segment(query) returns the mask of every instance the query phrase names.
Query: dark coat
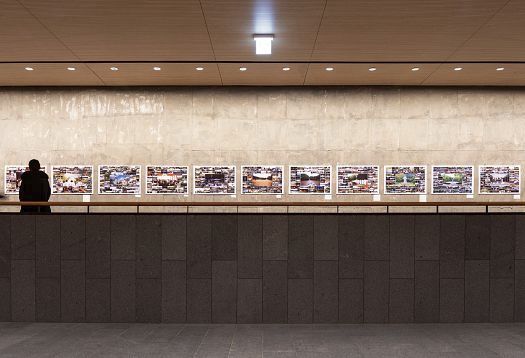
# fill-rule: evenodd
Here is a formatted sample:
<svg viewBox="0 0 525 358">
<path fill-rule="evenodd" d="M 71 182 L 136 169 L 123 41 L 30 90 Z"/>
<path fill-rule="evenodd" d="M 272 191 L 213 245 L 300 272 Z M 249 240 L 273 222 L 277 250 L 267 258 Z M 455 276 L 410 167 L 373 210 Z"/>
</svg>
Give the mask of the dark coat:
<svg viewBox="0 0 525 358">
<path fill-rule="evenodd" d="M 35 172 L 27 171 L 21 175 L 21 184 L 19 194 L 19 198 L 21 202 L 26 201 L 38 201 L 47 202 L 51 196 L 51 192 L 48 175 L 42 171 Z M 50 213 L 51 211 L 50 206 L 21 206 L 21 212 L 35 212 Z"/>
</svg>

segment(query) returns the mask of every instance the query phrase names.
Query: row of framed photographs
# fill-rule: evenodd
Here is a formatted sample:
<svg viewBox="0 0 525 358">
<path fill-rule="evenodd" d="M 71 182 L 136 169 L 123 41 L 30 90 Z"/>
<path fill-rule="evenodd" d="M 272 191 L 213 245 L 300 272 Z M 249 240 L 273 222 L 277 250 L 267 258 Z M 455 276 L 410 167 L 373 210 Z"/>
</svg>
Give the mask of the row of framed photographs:
<svg viewBox="0 0 525 358">
<path fill-rule="evenodd" d="M 98 194 L 141 194 L 141 165 L 99 165 L 98 170 Z M 461 195 L 474 195 L 474 165 L 441 165 L 432 167 L 432 194 Z M 156 195 L 189 194 L 188 166 L 148 165 L 146 169 L 146 194 Z M 295 165 L 289 167 L 289 194 L 332 194 L 331 182 L 332 170 L 331 165 Z M 419 165 L 384 166 L 384 194 L 427 194 L 427 167 Z M 250 165 L 241 167 L 242 185 L 242 194 L 284 194 L 284 166 L 276 165 Z M 337 165 L 337 194 L 379 194 L 379 166 L 369 165 Z M 480 165 L 478 172 L 478 182 L 479 194 L 520 194 L 520 165 Z M 193 194 L 236 194 L 236 166 L 193 166 Z M 84 165 L 51 166 L 52 194 L 93 194 L 93 166 Z M 6 165 L 5 170 L 5 194 L 10 195 L 18 194 L 22 173 L 29 169 L 24 165 Z"/>
</svg>

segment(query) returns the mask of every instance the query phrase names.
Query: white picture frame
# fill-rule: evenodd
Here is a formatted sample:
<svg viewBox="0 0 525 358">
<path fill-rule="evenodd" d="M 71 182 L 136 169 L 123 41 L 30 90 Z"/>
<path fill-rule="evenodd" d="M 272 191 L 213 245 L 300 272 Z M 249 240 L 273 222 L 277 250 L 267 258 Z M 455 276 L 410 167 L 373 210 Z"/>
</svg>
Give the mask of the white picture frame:
<svg viewBox="0 0 525 358">
<path fill-rule="evenodd" d="M 20 172 L 22 173 L 26 171 L 29 171 L 29 167 L 30 166 L 26 165 L 9 164 L 4 166 L 4 194 L 7 195 L 19 195 L 19 186 L 18 182 L 14 185 L 16 185 L 16 189 L 17 190 L 13 191 L 8 190 L 8 187 L 10 187 L 8 179 L 8 169 L 11 168 L 15 168 L 22 169 Z M 40 170 L 47 174 L 46 169 L 47 171 L 47 166 L 41 166 Z"/>
<path fill-rule="evenodd" d="M 189 195 L 189 187 L 190 183 L 189 176 L 189 166 L 167 165 L 146 165 L 145 176 L 145 194 L 148 195 Z M 151 168 L 174 168 L 185 169 L 186 173 L 185 172 L 186 180 L 186 188 L 184 192 L 154 192 L 150 191 L 149 185 L 150 181 L 150 177 L 149 173 Z"/>
<path fill-rule="evenodd" d="M 290 165 L 288 173 L 289 174 L 288 179 L 288 193 L 291 195 L 332 195 L 332 165 Z M 328 178 L 329 191 L 317 192 L 300 192 L 292 191 L 292 186 L 295 182 L 292 178 L 292 172 L 295 168 L 302 168 L 301 171 L 305 171 L 309 169 L 328 169 L 329 179 Z M 325 183 L 326 186 L 326 180 Z"/>
<path fill-rule="evenodd" d="M 477 185 L 478 183 L 478 193 L 481 195 L 516 195 L 521 194 L 521 165 L 504 165 L 498 164 L 500 165 L 479 165 L 478 168 Z M 510 192 L 483 192 L 481 187 L 482 175 L 482 168 L 491 168 L 489 167 L 495 168 L 499 167 L 502 168 L 506 167 L 511 169 L 512 167 L 517 168 L 518 172 L 518 190 Z"/>
<path fill-rule="evenodd" d="M 100 195 L 140 195 L 142 191 L 141 165 L 122 165 L 118 164 L 114 165 L 110 164 L 103 164 L 98 166 L 98 192 L 96 192 Z M 138 184 L 133 192 L 102 192 L 101 189 L 102 180 L 101 179 L 101 169 L 105 167 L 112 168 L 136 168 L 137 172 L 136 176 L 138 176 Z"/>
<path fill-rule="evenodd" d="M 380 165 L 354 165 L 338 164 L 336 167 L 337 174 L 336 179 L 336 191 L 337 195 L 380 195 L 380 184 L 381 180 L 380 175 Z M 374 168 L 377 174 L 376 179 L 376 190 L 369 192 L 342 192 L 340 186 L 340 168 Z"/>
<path fill-rule="evenodd" d="M 193 168 L 193 194 L 196 195 L 237 195 L 237 180 L 236 165 L 194 165 Z M 196 170 L 202 168 L 213 168 L 214 171 L 219 168 L 228 170 L 231 173 L 233 173 L 233 184 L 226 184 L 226 192 L 206 192 L 200 190 L 204 189 L 199 186 L 201 184 L 197 185 L 197 180 L 200 179 L 200 173 L 198 177 Z M 228 190 L 233 186 L 233 192 Z"/>
<path fill-rule="evenodd" d="M 93 171 L 94 169 L 92 165 L 51 165 L 51 187 L 53 195 L 92 195 L 94 192 L 94 178 Z M 91 183 L 90 184 L 90 190 L 83 192 L 59 192 L 56 188 L 55 178 L 56 179 L 55 169 L 59 168 L 89 168 L 91 173 L 90 178 Z"/>
<path fill-rule="evenodd" d="M 476 175 L 475 174 L 475 165 L 431 165 L 431 194 L 434 195 L 474 195 L 475 179 Z M 434 173 L 436 168 L 471 168 L 471 192 L 437 192 L 435 189 L 435 179 Z"/>
<path fill-rule="evenodd" d="M 284 167 L 283 165 L 241 165 L 241 195 L 283 195 L 285 190 Z M 245 192 L 245 186 L 244 177 L 246 168 L 261 168 L 276 169 L 276 168 L 280 169 L 281 176 L 280 191 L 268 192 Z M 272 176 L 272 184 L 273 182 L 273 174 Z"/>
<path fill-rule="evenodd" d="M 383 178 L 384 192 L 385 195 L 426 195 L 428 190 L 427 185 L 427 165 L 420 165 L 408 164 L 406 165 L 385 165 L 384 168 Z M 389 172 L 388 173 L 388 168 L 423 168 L 425 176 L 423 183 L 424 183 L 424 191 L 406 192 L 389 192 L 389 188 L 387 185 L 388 176 Z"/>
</svg>

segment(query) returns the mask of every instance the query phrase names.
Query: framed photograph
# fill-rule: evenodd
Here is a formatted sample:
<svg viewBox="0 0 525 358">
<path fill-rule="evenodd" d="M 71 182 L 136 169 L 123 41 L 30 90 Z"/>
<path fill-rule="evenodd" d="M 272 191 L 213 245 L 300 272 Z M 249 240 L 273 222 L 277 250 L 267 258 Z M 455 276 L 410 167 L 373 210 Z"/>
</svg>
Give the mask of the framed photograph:
<svg viewBox="0 0 525 358">
<path fill-rule="evenodd" d="M 283 166 L 278 166 L 269 165 L 265 166 L 241 166 L 242 178 L 242 194 L 283 194 L 284 187 L 283 184 Z"/>
<path fill-rule="evenodd" d="M 520 194 L 520 165 L 479 165 L 479 194 Z"/>
<path fill-rule="evenodd" d="M 236 166 L 194 166 L 194 182 L 193 193 L 196 194 L 220 195 L 229 194 L 231 195 L 236 194 Z"/>
<path fill-rule="evenodd" d="M 5 165 L 5 171 L 4 194 L 7 195 L 18 195 L 21 183 L 21 177 L 24 172 L 29 171 L 29 167 L 26 165 Z M 46 168 L 44 165 L 41 169 L 41 171 L 46 172 Z"/>
<path fill-rule="evenodd" d="M 321 165 L 323 166 L 313 165 L 296 165 L 290 166 L 289 175 L 290 180 L 289 189 L 289 194 L 331 194 L 331 166 Z"/>
<path fill-rule="evenodd" d="M 385 166 L 385 194 L 398 194 L 402 195 L 407 194 L 426 194 L 426 166 L 410 165 L 404 166 Z"/>
<path fill-rule="evenodd" d="M 462 194 L 467 195 L 474 194 L 474 166 L 462 165 L 441 165 L 437 166 L 432 166 L 432 194 L 444 194 L 449 195 Z"/>
<path fill-rule="evenodd" d="M 93 166 L 75 165 L 65 165 L 61 166 L 52 166 L 52 194 L 83 194 L 81 195 L 93 194 Z"/>
<path fill-rule="evenodd" d="M 136 195 L 141 193 L 141 181 L 140 179 L 141 165 L 99 165 L 99 178 L 98 193 L 108 195 Z"/>
<path fill-rule="evenodd" d="M 379 194 L 379 166 L 367 165 L 337 165 L 337 194 Z"/>
<path fill-rule="evenodd" d="M 146 194 L 188 194 L 188 166 L 182 166 L 150 165 L 146 167 Z"/>
</svg>

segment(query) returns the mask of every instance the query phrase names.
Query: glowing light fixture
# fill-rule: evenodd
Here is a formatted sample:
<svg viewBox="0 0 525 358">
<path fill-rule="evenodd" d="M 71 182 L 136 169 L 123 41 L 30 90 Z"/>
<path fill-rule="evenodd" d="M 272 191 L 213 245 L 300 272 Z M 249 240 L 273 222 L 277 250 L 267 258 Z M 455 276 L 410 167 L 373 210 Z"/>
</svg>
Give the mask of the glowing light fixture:
<svg viewBox="0 0 525 358">
<path fill-rule="evenodd" d="M 335 69 L 332 67 L 328 67 L 324 69 L 327 71 L 332 71 Z"/>
<path fill-rule="evenodd" d="M 256 34 L 252 36 L 256 43 L 256 54 L 259 55 L 268 55 L 272 54 L 272 40 L 273 42 L 274 35 L 270 34 Z"/>
<path fill-rule="evenodd" d="M 120 69 L 117 67 L 110 67 L 110 70 L 113 71 L 117 71 Z"/>
<path fill-rule="evenodd" d="M 421 69 L 419 67 L 415 67 L 410 70 L 414 71 L 418 71 Z"/>
<path fill-rule="evenodd" d="M 453 71 L 460 71 L 464 69 L 461 67 L 457 67 L 453 69 L 455 70 Z"/>
<path fill-rule="evenodd" d="M 196 70 L 198 71 L 202 71 L 205 69 L 202 67 L 196 67 Z"/>
<path fill-rule="evenodd" d="M 159 71 L 162 69 L 159 67 L 153 67 L 153 70 L 155 71 Z"/>
<path fill-rule="evenodd" d="M 496 68 L 496 71 L 502 71 L 506 68 L 502 67 L 498 67 L 500 68 Z"/>
<path fill-rule="evenodd" d="M 368 69 L 370 72 L 373 72 L 377 70 L 377 68 L 373 67 L 372 67 Z"/>
<path fill-rule="evenodd" d="M 285 71 L 289 71 L 290 69 L 290 67 L 283 67 L 282 70 Z"/>
<path fill-rule="evenodd" d="M 35 69 L 31 67 L 25 67 L 25 70 L 28 71 L 32 71 Z"/>
<path fill-rule="evenodd" d="M 240 67 L 239 70 L 241 71 L 245 71 L 248 69 L 245 67 Z"/>
<path fill-rule="evenodd" d="M 74 71 L 77 69 L 74 67 L 68 67 L 67 70 L 70 71 Z"/>
</svg>

